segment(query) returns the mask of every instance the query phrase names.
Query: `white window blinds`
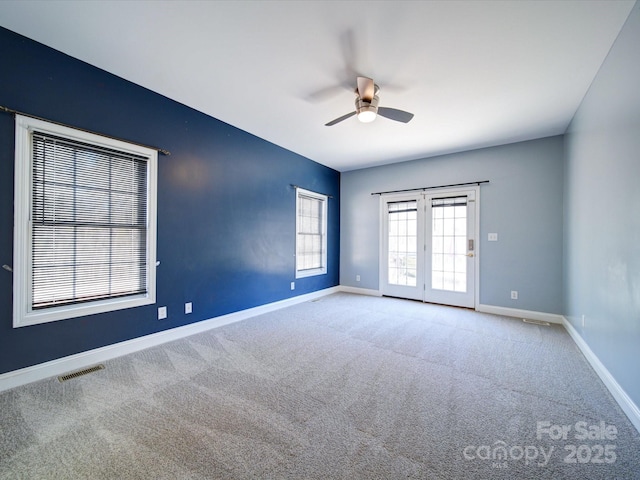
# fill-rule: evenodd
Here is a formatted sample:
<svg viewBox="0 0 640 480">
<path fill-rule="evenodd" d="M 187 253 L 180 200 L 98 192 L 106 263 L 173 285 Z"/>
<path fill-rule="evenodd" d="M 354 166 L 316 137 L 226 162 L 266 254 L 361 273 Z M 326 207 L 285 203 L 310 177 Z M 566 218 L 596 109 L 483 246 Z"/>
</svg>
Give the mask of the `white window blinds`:
<svg viewBox="0 0 640 480">
<path fill-rule="evenodd" d="M 327 229 L 327 196 L 297 188 L 296 247 L 296 276 L 301 277 L 326 273 L 327 251 L 326 233 Z"/>
<path fill-rule="evenodd" d="M 32 183 L 31 306 L 32 310 L 147 293 L 147 157 L 106 148 L 35 131 L 32 134 Z"/>
</svg>

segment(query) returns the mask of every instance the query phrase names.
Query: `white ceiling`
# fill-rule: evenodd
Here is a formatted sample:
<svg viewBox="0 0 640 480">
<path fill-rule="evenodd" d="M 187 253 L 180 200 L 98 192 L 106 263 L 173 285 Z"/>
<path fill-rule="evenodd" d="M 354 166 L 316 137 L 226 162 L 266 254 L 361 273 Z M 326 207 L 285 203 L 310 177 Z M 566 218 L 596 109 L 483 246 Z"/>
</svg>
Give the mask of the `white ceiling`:
<svg viewBox="0 0 640 480">
<path fill-rule="evenodd" d="M 538 1 L 309 1 L 7 1 L 0 1 L 0 25 L 180 102 L 318 162 L 342 171 L 560 134 L 564 132 L 636 0 Z M 323 124 L 354 109 L 356 74 L 372 77 L 380 87 L 380 105 L 411 111 L 416 117 L 406 125 L 380 117 L 370 124 L 360 124 L 355 117 L 328 128 Z"/>
</svg>

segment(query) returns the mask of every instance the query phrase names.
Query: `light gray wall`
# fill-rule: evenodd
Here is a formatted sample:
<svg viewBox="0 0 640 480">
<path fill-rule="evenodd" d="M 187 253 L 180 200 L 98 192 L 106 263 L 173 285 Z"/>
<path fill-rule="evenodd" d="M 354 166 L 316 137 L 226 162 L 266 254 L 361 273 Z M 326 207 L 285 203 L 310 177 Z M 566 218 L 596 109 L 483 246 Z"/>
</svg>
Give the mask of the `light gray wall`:
<svg viewBox="0 0 640 480">
<path fill-rule="evenodd" d="M 636 404 L 640 405 L 640 76 L 640 4 L 636 4 L 576 114 L 566 135 L 564 284 L 566 316 L 596 355 Z M 585 328 L 581 326 L 585 314 Z"/>
<path fill-rule="evenodd" d="M 341 174 L 341 243 L 340 284 L 374 290 L 379 289 L 379 196 L 371 196 L 374 192 L 442 185 L 484 180 L 491 182 L 480 187 L 480 303 L 484 304 L 558 314 L 562 313 L 562 265 L 563 137 L 559 136 L 384 166 L 346 172 Z M 487 242 L 488 232 L 499 233 L 499 242 Z M 510 300 L 510 290 L 519 290 L 519 300 Z M 360 275 L 361 281 L 356 283 L 356 275 Z"/>
</svg>

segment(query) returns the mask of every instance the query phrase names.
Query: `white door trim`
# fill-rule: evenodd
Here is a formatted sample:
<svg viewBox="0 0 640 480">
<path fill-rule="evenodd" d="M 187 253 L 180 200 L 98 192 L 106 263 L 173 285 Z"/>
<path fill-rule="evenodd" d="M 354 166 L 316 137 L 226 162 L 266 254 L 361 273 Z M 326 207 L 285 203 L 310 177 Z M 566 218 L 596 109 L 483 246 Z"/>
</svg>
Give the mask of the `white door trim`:
<svg viewBox="0 0 640 480">
<path fill-rule="evenodd" d="M 433 189 L 426 191 L 421 191 L 398 193 L 381 194 L 379 204 L 379 285 L 378 290 L 383 296 L 386 278 L 385 271 L 385 267 L 387 260 L 385 257 L 385 231 L 386 213 L 385 204 L 392 198 L 400 200 L 404 199 L 420 197 L 424 198 L 428 195 L 446 195 L 458 192 L 471 190 L 475 192 L 475 242 L 474 269 L 474 304 L 473 309 L 477 310 L 480 303 L 479 297 L 480 287 L 480 264 L 479 260 L 481 253 L 481 245 L 480 222 L 481 206 L 480 185 L 465 186 L 449 187 Z"/>
</svg>

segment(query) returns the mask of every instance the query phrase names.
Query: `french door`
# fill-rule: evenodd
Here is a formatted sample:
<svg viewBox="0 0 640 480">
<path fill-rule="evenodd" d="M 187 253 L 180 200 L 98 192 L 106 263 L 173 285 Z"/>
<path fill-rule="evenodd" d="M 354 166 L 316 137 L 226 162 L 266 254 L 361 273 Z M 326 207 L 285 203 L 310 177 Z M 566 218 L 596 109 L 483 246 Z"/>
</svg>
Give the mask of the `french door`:
<svg viewBox="0 0 640 480">
<path fill-rule="evenodd" d="M 462 190 L 433 190 L 426 192 L 408 194 L 386 195 L 381 197 L 382 229 L 380 264 L 380 282 L 383 295 L 419 300 L 427 302 L 475 308 L 475 286 L 477 259 L 476 252 L 476 188 Z"/>
</svg>

